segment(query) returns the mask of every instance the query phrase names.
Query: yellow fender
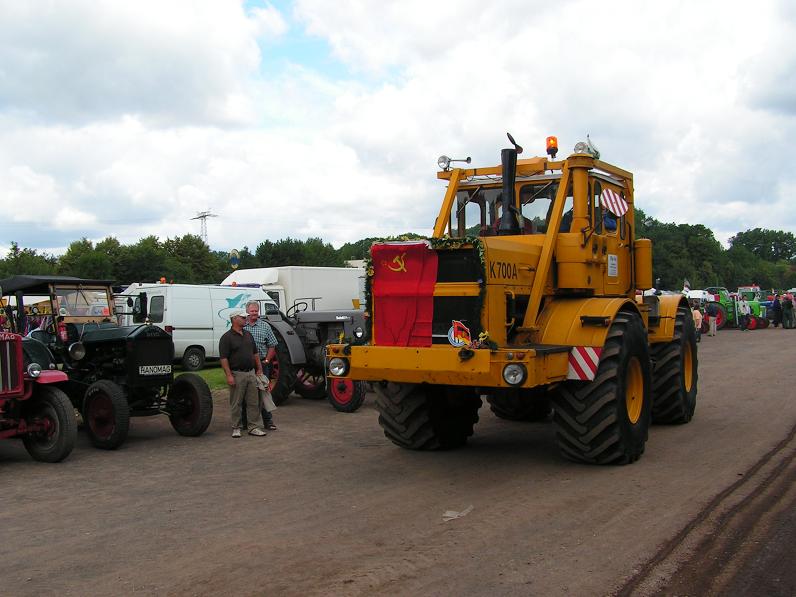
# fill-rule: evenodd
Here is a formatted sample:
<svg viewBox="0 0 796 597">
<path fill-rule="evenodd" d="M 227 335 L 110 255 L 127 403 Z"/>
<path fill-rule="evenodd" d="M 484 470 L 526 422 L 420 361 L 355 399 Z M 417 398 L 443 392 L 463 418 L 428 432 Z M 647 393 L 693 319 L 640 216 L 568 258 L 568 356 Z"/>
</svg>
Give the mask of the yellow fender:
<svg viewBox="0 0 796 597">
<path fill-rule="evenodd" d="M 680 304 L 688 309 L 688 302 L 685 296 L 681 295 L 659 295 L 658 313 L 660 318 L 658 327 L 651 322 L 649 338 L 650 343 L 658 343 L 669 342 L 673 340 L 677 311 Z"/>
<path fill-rule="evenodd" d="M 604 345 L 610 324 L 620 310 L 639 312 L 638 306 L 631 300 L 625 297 L 618 298 L 587 298 L 557 299 L 548 303 L 542 311 L 539 322 L 539 337 L 542 344 L 600 347 Z"/>
</svg>

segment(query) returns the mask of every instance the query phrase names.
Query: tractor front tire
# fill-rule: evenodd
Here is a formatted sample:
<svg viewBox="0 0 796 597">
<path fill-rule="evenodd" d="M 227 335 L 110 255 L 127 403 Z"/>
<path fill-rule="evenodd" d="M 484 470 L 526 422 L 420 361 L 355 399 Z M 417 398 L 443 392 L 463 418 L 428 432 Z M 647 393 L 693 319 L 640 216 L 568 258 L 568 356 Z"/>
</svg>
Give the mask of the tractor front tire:
<svg viewBox="0 0 796 597">
<path fill-rule="evenodd" d="M 589 382 L 563 382 L 555 391 L 553 419 L 559 448 L 564 457 L 577 462 L 593 464 L 625 464 L 635 462 L 643 453 L 649 430 L 652 398 L 651 367 L 646 331 L 639 316 L 631 312 L 619 312 L 611 325 L 601 353 L 599 365 L 594 380 Z"/>
<path fill-rule="evenodd" d="M 170 422 L 175 431 L 182 436 L 196 437 L 202 435 L 211 423 L 213 412 L 213 401 L 210 388 L 203 378 L 198 375 L 190 373 L 185 373 L 175 378 L 169 391 L 167 402 Z"/>
<path fill-rule="evenodd" d="M 83 417 L 88 435 L 93 445 L 98 448 L 110 450 L 118 448 L 126 440 L 129 430 L 129 405 L 123 389 L 114 382 L 107 380 L 100 380 L 90 385 L 85 393 L 83 403 Z"/>
<path fill-rule="evenodd" d="M 340 412 L 351 413 L 356 411 L 363 404 L 367 391 L 366 383 L 362 381 L 356 381 L 349 379 L 341 379 L 329 378 L 326 397 L 331 406 Z"/>
<path fill-rule="evenodd" d="M 379 423 L 383 429 L 385 436 L 398 446 L 414 450 L 439 450 L 456 448 L 464 445 L 473 432 L 473 428 L 478 419 L 478 410 L 481 405 L 481 399 L 474 389 L 424 384 L 409 384 L 387 383 L 374 385 L 377 395 L 376 405 L 379 412 Z"/>
<path fill-rule="evenodd" d="M 296 384 L 296 379 L 297 375 L 291 360 L 289 350 L 284 340 L 279 336 L 275 357 L 271 365 L 271 371 L 269 376 L 270 382 L 270 391 L 275 404 L 280 405 L 287 401 Z"/>
<path fill-rule="evenodd" d="M 38 461 L 52 463 L 59 462 L 66 458 L 72 451 L 76 442 L 77 422 L 74 408 L 66 394 L 55 386 L 37 385 L 34 390 L 34 395 L 25 406 L 25 418 L 28 423 L 38 422 L 45 425 L 44 431 L 24 435 L 22 439 L 25 447 L 32 458 Z"/>
<path fill-rule="evenodd" d="M 550 401 L 545 388 L 524 389 L 500 391 L 487 395 L 487 400 L 493 413 L 500 418 L 515 421 L 545 421 L 552 412 Z"/>
<path fill-rule="evenodd" d="M 688 423 L 693 416 L 696 404 L 698 373 L 698 357 L 693 319 L 687 307 L 680 306 L 677 310 L 673 340 L 667 343 L 651 345 L 651 356 L 653 363 L 653 395 L 652 418 L 653 423 L 674 424 Z"/>
<path fill-rule="evenodd" d="M 306 399 L 320 400 L 327 396 L 326 383 L 326 378 L 322 375 L 316 375 L 304 368 L 297 370 L 297 379 L 294 389 L 297 394 Z"/>
</svg>

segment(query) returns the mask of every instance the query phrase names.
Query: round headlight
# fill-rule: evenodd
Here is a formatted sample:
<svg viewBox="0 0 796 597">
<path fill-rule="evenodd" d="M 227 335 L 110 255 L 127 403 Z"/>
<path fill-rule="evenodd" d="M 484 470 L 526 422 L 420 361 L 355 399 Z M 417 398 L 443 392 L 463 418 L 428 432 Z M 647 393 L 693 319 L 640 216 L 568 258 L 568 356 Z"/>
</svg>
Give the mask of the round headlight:
<svg viewBox="0 0 796 597">
<path fill-rule="evenodd" d="M 525 381 L 527 374 L 525 366 L 517 363 L 512 363 L 505 366 L 502 373 L 504 379 L 509 385 L 516 386 L 521 385 Z"/>
<path fill-rule="evenodd" d="M 338 357 L 333 357 L 335 358 L 330 359 L 328 367 L 330 374 L 334 376 L 342 376 L 346 374 L 348 370 L 348 360 Z"/>
<path fill-rule="evenodd" d="M 75 342 L 68 347 L 68 353 L 71 359 L 76 360 L 80 360 L 84 358 L 86 354 L 86 350 L 84 345 L 80 342 Z"/>
<path fill-rule="evenodd" d="M 442 170 L 446 170 L 449 168 L 451 160 L 452 159 L 447 156 L 443 155 L 438 158 L 438 165 Z"/>
<path fill-rule="evenodd" d="M 365 334 L 364 330 L 362 327 L 358 326 L 354 329 L 353 333 L 354 335 L 357 339 L 361 339 Z"/>
<path fill-rule="evenodd" d="M 27 371 L 28 375 L 33 378 L 36 378 L 40 376 L 42 372 L 41 366 L 37 363 L 32 363 L 28 366 Z"/>
</svg>

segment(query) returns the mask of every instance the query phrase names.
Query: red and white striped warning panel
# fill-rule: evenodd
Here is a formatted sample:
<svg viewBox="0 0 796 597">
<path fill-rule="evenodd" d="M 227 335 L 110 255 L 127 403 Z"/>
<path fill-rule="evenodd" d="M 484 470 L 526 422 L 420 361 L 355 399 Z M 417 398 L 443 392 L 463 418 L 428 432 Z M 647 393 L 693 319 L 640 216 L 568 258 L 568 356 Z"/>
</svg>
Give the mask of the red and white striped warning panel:
<svg viewBox="0 0 796 597">
<path fill-rule="evenodd" d="M 628 210 L 628 203 L 622 196 L 608 188 L 603 189 L 601 196 L 602 203 L 609 211 L 618 217 L 622 217 Z"/>
<path fill-rule="evenodd" d="M 567 379 L 578 380 L 594 380 L 599 363 L 602 348 L 596 347 L 578 346 L 572 348 L 569 354 L 569 366 Z"/>
</svg>

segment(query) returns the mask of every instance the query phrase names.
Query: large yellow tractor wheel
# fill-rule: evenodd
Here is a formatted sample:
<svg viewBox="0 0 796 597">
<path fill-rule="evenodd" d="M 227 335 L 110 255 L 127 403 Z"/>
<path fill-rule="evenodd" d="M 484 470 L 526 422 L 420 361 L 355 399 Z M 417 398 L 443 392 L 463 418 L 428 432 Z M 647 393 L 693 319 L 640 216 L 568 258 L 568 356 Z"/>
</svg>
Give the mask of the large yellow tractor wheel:
<svg viewBox="0 0 796 597">
<path fill-rule="evenodd" d="M 646 331 L 638 314 L 630 312 L 619 312 L 612 324 L 602 351 L 599 366 L 594 380 L 590 382 L 566 382 L 556 389 L 554 401 L 554 421 L 559 448 L 564 456 L 574 461 L 595 464 L 624 464 L 634 462 L 643 453 L 649 430 L 652 402 L 650 357 Z"/>
<path fill-rule="evenodd" d="M 698 359 L 695 327 L 692 314 L 686 306 L 680 306 L 677 311 L 673 341 L 663 344 L 652 345 L 651 354 L 653 365 L 653 398 L 652 419 L 653 423 L 680 424 L 689 422 L 695 412 L 698 377 Z"/>
<path fill-rule="evenodd" d="M 495 390 L 487 396 L 487 400 L 493 413 L 500 418 L 515 421 L 545 421 L 552 411 L 549 397 L 545 387 L 527 389 Z"/>
<path fill-rule="evenodd" d="M 379 412 L 379 422 L 387 438 L 400 447 L 416 450 L 435 450 L 456 448 L 466 443 L 467 438 L 473 434 L 473 428 L 478 419 L 478 411 L 482 403 L 479 396 L 473 388 L 420 384 L 385 383 L 373 385 L 377 395 L 376 405 Z"/>
</svg>

